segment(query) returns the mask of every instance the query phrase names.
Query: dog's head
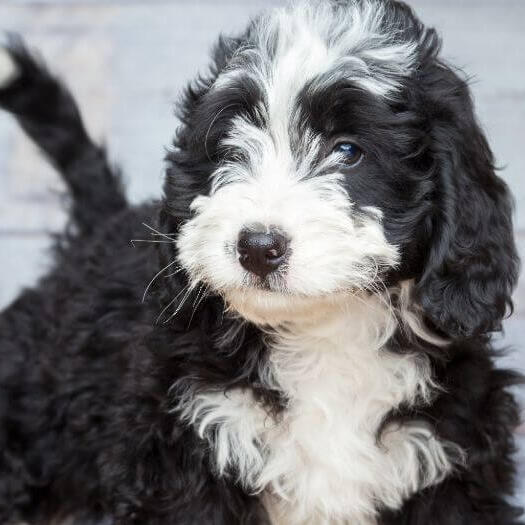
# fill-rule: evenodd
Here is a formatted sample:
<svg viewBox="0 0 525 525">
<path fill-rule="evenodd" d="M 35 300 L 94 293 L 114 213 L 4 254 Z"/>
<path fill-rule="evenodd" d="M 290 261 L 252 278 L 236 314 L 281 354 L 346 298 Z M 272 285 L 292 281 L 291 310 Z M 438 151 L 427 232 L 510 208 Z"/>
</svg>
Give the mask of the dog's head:
<svg viewBox="0 0 525 525">
<path fill-rule="evenodd" d="M 201 283 L 223 296 L 226 302 L 249 320 L 271 324 L 327 307 L 355 293 L 371 293 L 405 279 L 415 279 L 415 295 L 429 323 L 449 337 L 465 337 L 496 329 L 506 311 L 517 272 L 517 260 L 512 235 L 511 207 L 506 186 L 495 174 L 492 155 L 475 118 L 467 84 L 438 58 L 439 40 L 434 31 L 425 29 L 406 5 L 391 0 L 315 0 L 272 11 L 256 19 L 239 38 L 221 38 L 216 48 L 212 72 L 189 87 L 180 110 L 182 124 L 170 154 L 162 218 L 167 228 L 177 228 L 176 256 L 194 284 Z"/>
</svg>

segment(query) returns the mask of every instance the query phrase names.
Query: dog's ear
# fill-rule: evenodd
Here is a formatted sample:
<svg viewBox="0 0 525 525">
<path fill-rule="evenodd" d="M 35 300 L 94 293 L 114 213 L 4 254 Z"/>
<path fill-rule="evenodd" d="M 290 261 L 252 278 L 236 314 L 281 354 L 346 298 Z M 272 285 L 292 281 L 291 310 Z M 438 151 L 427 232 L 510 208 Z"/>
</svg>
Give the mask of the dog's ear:
<svg viewBox="0 0 525 525">
<path fill-rule="evenodd" d="M 214 151 L 208 147 L 213 141 L 212 125 L 227 104 L 226 94 L 212 90 L 217 77 L 229 66 L 236 51 L 245 41 L 245 35 L 237 37 L 219 37 L 213 51 L 211 64 L 207 74 L 199 76 L 188 85 L 177 105 L 176 112 L 180 122 L 173 141 L 173 146 L 166 155 L 166 175 L 164 181 L 164 208 L 166 216 L 160 218 L 160 223 L 173 222 L 178 223 L 190 217 L 190 204 L 196 196 L 208 193 L 211 172 L 216 168 L 217 159 L 213 158 Z M 173 224 L 169 227 L 173 230 Z"/>
<path fill-rule="evenodd" d="M 180 121 L 173 143 L 166 156 L 166 173 L 164 181 L 164 197 L 161 203 L 156 225 L 160 232 L 171 236 L 176 235 L 181 225 L 191 217 L 190 203 L 199 195 L 207 194 L 209 189 L 209 176 L 214 167 L 213 161 L 206 147 L 210 126 L 210 121 L 214 116 L 202 103 L 204 98 L 210 91 L 220 73 L 228 67 L 235 53 L 246 40 L 246 33 L 236 37 L 221 36 L 215 45 L 212 54 L 212 60 L 208 73 L 198 77 L 188 85 L 177 105 L 177 115 Z M 158 243 L 161 268 L 173 262 L 176 257 L 175 243 Z"/>
<path fill-rule="evenodd" d="M 433 68 L 422 73 L 419 80 L 423 87 L 423 98 L 430 130 L 429 144 L 436 183 L 433 196 L 434 210 L 430 226 L 431 238 L 426 265 L 417 284 L 417 294 L 427 319 L 439 330 L 452 339 L 471 337 L 500 329 L 503 317 L 512 309 L 511 294 L 517 279 L 519 263 L 513 238 L 512 215 L 512 200 L 506 185 L 495 173 L 493 156 L 486 139 L 476 120 L 467 82 L 445 65 L 435 61 Z"/>
</svg>

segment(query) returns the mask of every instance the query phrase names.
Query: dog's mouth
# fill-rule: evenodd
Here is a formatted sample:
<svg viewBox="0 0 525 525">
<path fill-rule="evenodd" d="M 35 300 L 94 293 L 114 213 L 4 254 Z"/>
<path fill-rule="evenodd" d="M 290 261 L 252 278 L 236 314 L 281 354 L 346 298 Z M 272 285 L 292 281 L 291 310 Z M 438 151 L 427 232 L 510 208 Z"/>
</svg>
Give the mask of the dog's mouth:
<svg viewBox="0 0 525 525">
<path fill-rule="evenodd" d="M 286 275 L 282 272 L 277 274 L 273 273 L 262 277 L 247 273 L 244 276 L 240 288 L 244 290 L 261 291 L 275 294 L 292 295 L 292 292 L 289 288 L 286 281 Z"/>
<path fill-rule="evenodd" d="M 322 295 L 308 295 L 288 290 L 278 289 L 266 282 L 255 286 L 243 286 L 230 289 L 223 294 L 224 298 L 230 309 L 236 312 L 246 319 L 261 325 L 271 325 L 276 326 L 284 323 L 309 321 L 321 315 L 326 312 L 336 310 L 340 311 L 343 305 L 348 299 L 350 293 L 346 291 L 339 291 Z"/>
</svg>

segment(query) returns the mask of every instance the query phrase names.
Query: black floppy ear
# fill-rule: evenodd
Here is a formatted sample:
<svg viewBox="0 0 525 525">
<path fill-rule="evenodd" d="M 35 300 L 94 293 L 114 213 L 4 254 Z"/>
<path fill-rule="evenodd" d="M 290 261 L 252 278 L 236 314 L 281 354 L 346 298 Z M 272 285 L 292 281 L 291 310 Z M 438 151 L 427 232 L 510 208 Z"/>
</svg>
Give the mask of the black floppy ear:
<svg viewBox="0 0 525 525">
<path fill-rule="evenodd" d="M 236 37 L 221 36 L 213 47 L 211 64 L 207 73 L 190 82 L 177 105 L 176 112 L 180 122 L 173 141 L 173 146 L 166 154 L 166 169 L 164 181 L 164 196 L 162 200 L 156 224 L 159 231 L 172 237 L 177 234 L 181 225 L 191 217 L 190 203 L 198 196 L 209 194 L 210 175 L 215 167 L 209 151 L 206 147 L 206 140 L 210 135 L 210 125 L 224 100 L 217 96 L 203 107 L 203 101 L 210 92 L 217 78 L 230 64 L 236 52 L 246 40 L 246 33 Z M 177 255 L 175 243 L 158 243 L 159 263 L 162 269 L 174 261 Z"/>
<path fill-rule="evenodd" d="M 427 319 L 449 338 L 465 338 L 500 330 L 503 316 L 512 309 L 511 294 L 518 277 L 519 263 L 513 238 L 512 215 L 512 200 L 506 185 L 495 173 L 493 155 L 474 115 L 473 105 L 467 84 L 446 66 L 438 63 L 420 77 L 424 84 L 426 110 L 429 114 L 430 140 L 435 176 L 434 211 L 431 227 L 431 243 L 426 266 L 417 285 L 417 293 Z"/>
<path fill-rule="evenodd" d="M 172 229 L 184 219 L 190 218 L 190 203 L 199 195 L 207 194 L 209 190 L 210 175 L 216 167 L 212 149 L 207 147 L 215 137 L 211 127 L 217 117 L 228 104 L 228 92 L 214 92 L 212 88 L 220 73 L 228 68 L 236 52 L 245 41 L 245 35 L 238 37 L 220 37 L 213 50 L 211 64 L 207 74 L 198 76 L 194 81 L 190 82 L 177 105 L 176 113 L 180 121 L 173 142 L 173 146 L 166 156 L 166 170 L 164 182 L 164 192 L 163 207 L 166 214 L 160 217 L 160 224 L 171 222 L 167 226 Z"/>
</svg>

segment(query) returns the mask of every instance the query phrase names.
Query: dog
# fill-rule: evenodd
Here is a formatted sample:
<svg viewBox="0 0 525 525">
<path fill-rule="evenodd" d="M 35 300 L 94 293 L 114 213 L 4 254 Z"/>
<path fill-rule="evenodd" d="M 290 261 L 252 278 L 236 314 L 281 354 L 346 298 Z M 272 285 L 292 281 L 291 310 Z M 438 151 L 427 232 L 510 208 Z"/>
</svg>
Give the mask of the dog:
<svg viewBox="0 0 525 525">
<path fill-rule="evenodd" d="M 138 525 L 518 525 L 522 511 L 509 503 L 515 475 L 513 430 L 518 424 L 518 407 L 509 389 L 522 381 L 516 372 L 495 368 L 491 335 L 510 311 L 519 265 L 512 232 L 512 201 L 506 185 L 495 173 L 494 158 L 476 119 L 468 85 L 462 74 L 440 59 L 440 40 L 434 29 L 426 28 L 406 4 L 393 0 L 305 0 L 260 15 L 239 35 L 218 40 L 209 71 L 188 86 L 179 105 L 180 124 L 167 157 L 163 199 L 134 207 L 127 203 L 119 171 L 109 164 L 105 150 L 91 142 L 71 94 L 14 35 L 0 53 L 0 106 L 12 115 L 63 176 L 70 194 L 70 224 L 55 242 L 53 269 L 34 288 L 24 291 L 0 316 L 0 522 Z"/>
</svg>

